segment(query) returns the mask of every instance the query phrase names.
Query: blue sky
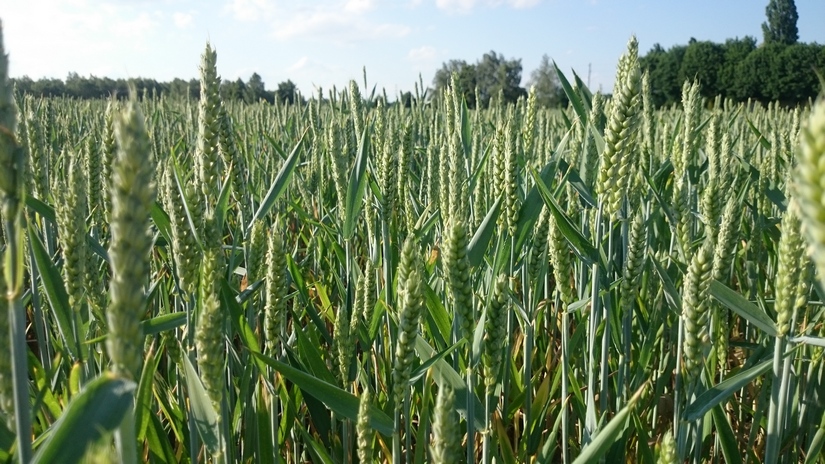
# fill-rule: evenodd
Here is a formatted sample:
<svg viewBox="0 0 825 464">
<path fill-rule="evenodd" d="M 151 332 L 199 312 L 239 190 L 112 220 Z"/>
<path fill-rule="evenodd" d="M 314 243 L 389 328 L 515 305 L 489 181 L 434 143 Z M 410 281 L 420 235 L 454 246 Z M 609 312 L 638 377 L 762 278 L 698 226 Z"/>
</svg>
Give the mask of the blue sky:
<svg viewBox="0 0 825 464">
<path fill-rule="evenodd" d="M 566 72 L 573 68 L 587 81 L 589 64 L 591 89 L 612 90 L 616 63 L 631 34 L 637 35 L 642 55 L 658 42 L 666 48 L 695 39 L 717 41 L 750 35 L 760 41 L 767 0 L 323 0 L 313 1 L 251 0 L 4 0 L 0 11 L 11 76 L 66 78 L 67 73 L 114 77 L 149 77 L 165 81 L 177 77 L 188 79 L 197 76 L 200 56 L 208 39 L 218 51 L 218 72 L 224 79 L 248 78 L 254 71 L 260 74 L 269 90 L 290 78 L 306 96 L 318 87 L 345 86 L 351 78 L 362 83 L 362 67 L 366 66 L 370 88 L 376 84 L 390 95 L 412 89 L 420 73 L 426 86 L 431 84 L 436 69 L 449 59 L 463 59 L 472 63 L 491 50 L 523 61 L 523 86 L 546 53 Z M 796 0 L 800 41 L 825 44 L 825 0 Z"/>
</svg>

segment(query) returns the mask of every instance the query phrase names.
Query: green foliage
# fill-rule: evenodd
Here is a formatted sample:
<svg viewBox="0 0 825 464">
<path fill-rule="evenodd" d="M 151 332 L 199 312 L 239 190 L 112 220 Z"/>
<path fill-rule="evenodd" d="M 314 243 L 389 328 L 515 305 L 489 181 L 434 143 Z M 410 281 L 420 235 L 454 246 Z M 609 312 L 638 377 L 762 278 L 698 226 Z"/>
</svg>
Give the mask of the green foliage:
<svg viewBox="0 0 825 464">
<path fill-rule="evenodd" d="M 686 46 L 680 45 L 667 50 L 656 43 L 648 54 L 639 58 L 641 69 L 649 71 L 651 84 L 651 94 L 654 105 L 658 107 L 681 101 L 681 90 L 683 82 L 680 78 L 681 63 L 686 51 Z"/>
<path fill-rule="evenodd" d="M 128 96 L 130 87 L 134 87 L 139 97 L 165 95 L 181 98 L 198 99 L 200 87 L 198 79 L 185 80 L 177 78 L 164 82 L 148 78 L 115 79 L 91 75 L 82 77 L 72 71 L 64 80 L 53 78 L 42 78 L 34 80 L 27 75 L 13 79 L 18 91 L 22 93 L 46 97 L 69 97 L 83 99 L 104 99 L 113 95 L 124 100 Z M 222 80 L 220 88 L 221 97 L 225 100 L 240 100 L 253 104 L 263 99 L 272 104 L 280 93 L 266 89 L 264 81 L 258 73 L 253 73 L 246 82 L 239 78 L 234 81 Z"/>
<path fill-rule="evenodd" d="M 489 106 L 492 99 L 496 98 L 500 95 L 504 102 L 513 103 L 517 101 L 519 97 L 526 96 L 526 90 L 520 86 L 522 69 L 521 60 L 515 59 L 509 60 L 494 51 L 490 51 L 474 64 L 469 64 L 463 60 L 451 60 L 445 63 L 436 72 L 433 82 L 435 89 L 435 95 L 440 95 L 450 84 L 452 75 L 457 74 L 457 85 L 461 90 L 461 94 L 467 103 L 468 108 L 474 108 L 478 105 L 485 108 Z"/>
<path fill-rule="evenodd" d="M 467 103 L 468 107 L 472 108 L 476 108 L 476 95 L 475 90 L 477 86 L 476 66 L 463 60 L 451 60 L 443 64 L 440 69 L 436 71 L 433 83 L 435 90 L 435 95 L 440 96 L 444 89 L 448 88 L 451 84 L 452 75 L 456 75 L 456 81 L 462 96 Z"/>
<path fill-rule="evenodd" d="M 246 84 L 239 78 L 234 81 L 224 80 L 220 86 L 220 92 L 222 100 L 241 100 L 247 91 Z"/>
<path fill-rule="evenodd" d="M 243 94 L 244 101 L 248 103 L 255 103 L 262 99 L 269 101 L 272 99 L 266 90 L 265 85 L 261 77 L 258 73 L 253 73 L 250 77 L 245 86 L 245 91 Z"/>
<path fill-rule="evenodd" d="M 702 95 L 708 98 L 712 98 L 720 94 L 719 81 L 719 73 L 723 67 L 725 54 L 724 51 L 724 46 L 708 41 L 695 41 L 692 38 L 682 58 L 679 74 L 679 82 L 698 80 L 702 85 Z"/>
<path fill-rule="evenodd" d="M 276 92 L 277 101 L 292 104 L 295 102 L 296 98 L 297 87 L 291 80 L 287 80 L 287 81 L 279 83 Z"/>
<path fill-rule="evenodd" d="M 822 74 L 825 69 L 825 46 L 814 43 L 786 45 L 780 42 L 767 43 L 757 47 L 756 40 L 750 37 L 729 40 L 722 44 L 692 40 L 687 46 L 677 45 L 666 51 L 657 43 L 640 61 L 643 70 L 648 70 L 650 74 L 653 102 L 659 107 L 679 102 L 681 95 L 681 84 L 686 80 L 697 79 L 702 86 L 702 95 L 707 98 L 719 96 L 739 102 L 753 100 L 766 103 L 777 101 L 785 105 L 798 105 L 816 97 L 820 89 L 817 73 Z"/>
<path fill-rule="evenodd" d="M 88 383 L 80 394 L 73 399 L 59 419 L 51 428 L 51 432 L 41 445 L 32 462 L 33 464 L 58 462 L 71 463 L 81 463 L 89 446 L 95 444 L 104 435 L 113 431 L 121 422 L 127 411 L 133 408 L 133 393 L 136 386 L 134 382 L 120 378 L 108 373 L 104 373 Z"/>
<path fill-rule="evenodd" d="M 755 38 L 746 35 L 744 38 L 729 39 L 721 46 L 724 52 L 723 63 L 717 74 L 718 81 L 717 85 L 719 89 L 726 89 L 730 97 L 740 101 L 752 96 L 748 91 L 737 87 L 741 81 L 739 74 L 738 65 L 746 59 L 757 47 L 757 43 Z"/>
<path fill-rule="evenodd" d="M 796 43 L 798 39 L 798 31 L 797 27 L 798 15 L 794 0 L 770 0 L 766 8 L 767 22 L 762 24 L 763 37 L 765 43 L 779 43 L 787 45 L 791 45 Z"/>
<path fill-rule="evenodd" d="M 531 72 L 528 87 L 535 87 L 537 104 L 541 107 L 548 108 L 566 106 L 567 99 L 563 90 L 552 62 L 546 54 L 542 56 L 539 67 Z"/>
</svg>

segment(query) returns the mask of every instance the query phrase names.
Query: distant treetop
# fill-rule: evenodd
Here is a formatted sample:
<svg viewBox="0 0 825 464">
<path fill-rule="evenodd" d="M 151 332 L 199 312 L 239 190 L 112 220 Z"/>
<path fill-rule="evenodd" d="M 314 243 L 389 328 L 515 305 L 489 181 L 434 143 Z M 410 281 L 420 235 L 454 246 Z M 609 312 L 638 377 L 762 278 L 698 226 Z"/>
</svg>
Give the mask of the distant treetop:
<svg viewBox="0 0 825 464">
<path fill-rule="evenodd" d="M 767 22 L 762 24 L 763 36 L 765 44 L 778 43 L 789 45 L 795 44 L 798 40 L 798 30 L 797 26 L 798 16 L 797 10 L 793 0 L 770 0 L 766 8 Z"/>
</svg>

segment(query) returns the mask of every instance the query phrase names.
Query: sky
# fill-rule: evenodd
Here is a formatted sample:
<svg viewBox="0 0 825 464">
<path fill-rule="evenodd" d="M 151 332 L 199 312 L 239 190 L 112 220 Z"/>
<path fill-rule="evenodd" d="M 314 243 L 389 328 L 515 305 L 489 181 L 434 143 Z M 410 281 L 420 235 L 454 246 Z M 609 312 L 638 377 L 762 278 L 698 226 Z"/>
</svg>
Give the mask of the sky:
<svg viewBox="0 0 825 464">
<path fill-rule="evenodd" d="M 164 81 L 197 77 L 200 57 L 208 40 L 218 52 L 218 73 L 225 79 L 246 81 L 257 71 L 270 91 L 289 78 L 306 96 L 316 92 L 318 88 L 345 87 L 352 78 L 362 85 L 365 66 L 369 88 L 385 89 L 389 96 L 413 89 L 420 76 L 426 86 L 431 86 L 435 71 L 452 58 L 473 63 L 492 50 L 509 59 L 522 59 L 522 86 L 546 53 L 568 76 L 574 69 L 592 90 L 612 91 L 616 64 L 630 36 L 636 34 L 641 55 L 658 43 L 667 48 L 695 39 L 722 42 L 728 38 L 752 36 L 761 42 L 766 0 L 296 0 L 1 0 L 0 11 L 6 53 L 10 54 L 10 76 L 65 78 L 71 71 L 83 76 L 122 78 L 146 77 Z M 797 0 L 799 41 L 825 43 L 825 0 Z"/>
</svg>

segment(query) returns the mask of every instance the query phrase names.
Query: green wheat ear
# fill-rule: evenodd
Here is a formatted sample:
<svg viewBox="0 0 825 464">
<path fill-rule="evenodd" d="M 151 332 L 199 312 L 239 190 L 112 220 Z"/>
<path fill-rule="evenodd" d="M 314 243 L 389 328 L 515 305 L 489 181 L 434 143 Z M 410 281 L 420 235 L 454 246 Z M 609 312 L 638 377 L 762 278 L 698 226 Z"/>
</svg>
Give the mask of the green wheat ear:
<svg viewBox="0 0 825 464">
<path fill-rule="evenodd" d="M 498 380 L 498 375 L 501 370 L 504 352 L 506 345 L 508 304 L 509 300 L 508 286 L 509 282 L 507 275 L 501 274 L 496 279 L 493 285 L 491 297 L 487 309 L 487 317 L 485 321 L 482 359 L 484 379 L 488 395 L 492 395 Z"/>
<path fill-rule="evenodd" d="M 344 388 L 348 386 L 350 362 L 352 353 L 352 332 L 350 329 L 351 324 L 350 315 L 346 303 L 342 303 L 338 308 L 336 312 L 333 336 L 333 343 L 337 356 L 332 362 L 338 366 L 339 381 Z"/>
<path fill-rule="evenodd" d="M 444 242 L 442 262 L 450 297 L 455 309 L 454 316 L 457 320 L 457 326 L 459 330 L 459 336 L 471 340 L 474 324 L 472 302 L 473 290 L 470 278 L 471 274 L 470 263 L 467 254 L 467 248 L 469 241 L 467 230 L 464 221 L 459 219 L 453 219 L 447 226 Z"/>
<path fill-rule="evenodd" d="M 797 303 L 797 287 L 804 268 L 804 244 L 801 232 L 801 224 L 797 202 L 792 198 L 784 215 L 781 222 L 781 236 L 779 241 L 778 262 L 775 287 L 776 291 L 775 305 L 776 313 L 777 337 L 785 337 L 791 329 L 790 324 L 793 317 L 793 311 Z"/>
<path fill-rule="evenodd" d="M 35 108 L 35 103 L 33 97 L 27 95 L 26 114 L 26 136 L 30 159 L 30 166 L 32 173 L 32 180 L 33 192 L 37 198 L 44 199 L 48 193 L 48 179 L 49 169 L 43 130 L 38 113 Z"/>
<path fill-rule="evenodd" d="M 459 461 L 460 454 L 457 449 L 460 442 L 458 426 L 458 421 L 455 415 L 455 395 L 453 390 L 448 384 L 444 383 L 440 388 L 437 397 L 432 431 L 431 454 L 432 463 L 437 464 L 453 464 Z"/>
<path fill-rule="evenodd" d="M 254 222 L 249 235 L 246 249 L 247 257 L 246 273 L 247 279 L 247 284 L 250 285 L 262 279 L 264 275 L 264 264 L 266 257 L 268 245 L 264 222 L 259 220 Z"/>
<path fill-rule="evenodd" d="M 198 245 L 187 218 L 184 198 L 179 188 L 175 175 L 174 163 L 170 162 L 166 167 L 163 178 L 163 187 L 166 210 L 170 218 L 172 237 L 172 250 L 177 272 L 179 288 L 187 295 L 194 295 L 197 290 L 199 273 L 199 254 Z"/>
<path fill-rule="evenodd" d="M 413 347 L 419 328 L 419 322 L 424 306 L 423 282 L 418 245 L 411 239 L 407 239 L 403 245 L 401 263 L 398 275 L 398 289 L 399 309 L 398 336 L 392 373 L 396 410 L 402 407 L 403 394 L 409 383 L 415 352 Z"/>
<path fill-rule="evenodd" d="M 667 431 L 662 438 L 660 443 L 658 446 L 658 453 L 657 464 L 676 464 L 679 460 L 677 454 L 676 443 L 671 431 Z"/>
<path fill-rule="evenodd" d="M 601 156 L 601 162 L 596 191 L 606 202 L 608 215 L 613 216 L 618 212 L 635 168 L 636 137 L 641 119 L 641 75 L 638 60 L 638 43 L 635 37 L 631 37 L 626 52 L 620 59 L 616 76 L 617 88 L 613 98 L 604 134 L 605 146 Z"/>
<path fill-rule="evenodd" d="M 360 462 L 366 463 L 371 461 L 375 432 L 370 425 L 370 405 L 372 400 L 369 390 L 365 390 L 361 395 L 359 399 L 359 408 L 356 425 L 357 441 L 357 452 Z"/>
<path fill-rule="evenodd" d="M 502 187 L 504 199 L 505 212 L 505 222 L 507 226 L 507 232 L 511 236 L 515 235 L 520 205 L 518 193 L 519 188 L 518 183 L 518 171 L 517 147 L 518 141 L 515 132 L 515 121 L 509 119 L 505 131 L 505 136 L 503 166 L 504 169 L 503 178 L 504 183 Z"/>
<path fill-rule="evenodd" d="M 117 105 L 116 101 L 112 99 L 107 104 L 104 117 L 104 128 L 103 139 L 101 143 L 102 157 L 102 181 L 103 189 L 102 200 L 105 220 L 107 223 L 111 221 L 112 199 L 112 169 L 113 161 L 117 153 L 117 146 L 115 138 L 114 120 L 117 109 Z M 48 187 L 48 179 L 45 179 L 45 186 Z"/>
<path fill-rule="evenodd" d="M 712 249 L 713 245 L 711 241 L 705 241 L 702 247 L 696 251 L 692 258 L 686 278 L 682 299 L 682 315 L 684 322 L 684 339 L 683 346 L 685 361 L 685 368 L 688 382 L 692 382 L 697 380 L 704 362 L 705 353 L 710 344 L 708 323 L 709 319 L 709 288 L 712 271 Z"/>
<path fill-rule="evenodd" d="M 217 53 L 208 42 L 203 54 L 200 68 L 201 96 L 199 103 L 198 135 L 196 159 L 199 164 L 198 177 L 202 194 L 210 206 L 217 193 L 216 187 L 219 183 L 221 175 L 220 170 L 220 162 L 219 143 L 221 119 L 221 104 L 219 92 L 220 78 L 217 74 Z"/>
<path fill-rule="evenodd" d="M 112 277 L 110 285 L 110 303 L 107 313 L 109 332 L 106 343 L 115 373 L 133 378 L 137 378 L 143 358 L 143 335 L 140 323 L 145 307 L 144 285 L 149 276 L 149 262 L 152 240 L 149 230 L 150 222 L 150 210 L 155 199 L 154 168 L 150 158 L 150 146 L 141 111 L 134 96 L 116 120 L 115 129 L 118 151 L 113 164 L 112 193 L 111 244 L 109 252 L 112 270 Z"/>
<path fill-rule="evenodd" d="M 58 183 L 59 187 L 56 193 L 57 201 L 56 216 L 61 247 L 64 260 L 63 271 L 64 282 L 68 294 L 70 307 L 75 311 L 80 311 L 86 290 L 85 285 L 87 266 L 86 217 L 87 213 L 86 180 L 83 169 L 75 154 L 67 154 L 70 159 L 67 178 Z"/>
<path fill-rule="evenodd" d="M 197 348 L 198 362 L 202 382 L 207 393 L 214 406 L 219 409 L 224 389 L 224 369 L 226 360 L 223 343 L 224 314 L 221 309 L 217 294 L 213 292 L 203 294 L 195 339 Z M 206 256 L 205 260 L 213 260 L 217 258 Z"/>
<path fill-rule="evenodd" d="M 807 123 L 801 130 L 801 137 L 796 178 L 796 189 L 801 209 L 805 235 L 809 248 L 809 252 L 817 270 L 821 281 L 825 282 L 825 99 L 821 98 L 813 108 Z"/>
<path fill-rule="evenodd" d="M 266 273 L 264 317 L 264 332 L 267 350 L 273 355 L 280 335 L 285 326 L 286 316 L 286 301 L 288 289 L 288 284 L 286 250 L 282 235 L 281 227 L 277 227 L 268 237 L 268 250 L 266 260 Z"/>
</svg>

